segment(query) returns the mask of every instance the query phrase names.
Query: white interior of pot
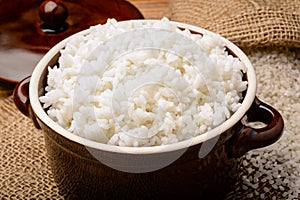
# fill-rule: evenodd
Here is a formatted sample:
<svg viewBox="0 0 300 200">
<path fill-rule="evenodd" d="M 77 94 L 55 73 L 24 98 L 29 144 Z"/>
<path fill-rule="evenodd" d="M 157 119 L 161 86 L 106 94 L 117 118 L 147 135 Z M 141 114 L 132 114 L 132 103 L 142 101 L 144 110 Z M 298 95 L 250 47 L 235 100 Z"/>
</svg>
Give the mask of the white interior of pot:
<svg viewBox="0 0 300 200">
<path fill-rule="evenodd" d="M 148 147 L 125 147 L 109 145 L 89 140 L 78 136 L 64 129 L 50 118 L 44 110 L 39 100 L 39 82 L 40 78 L 48 64 L 53 58 L 66 44 L 70 38 L 66 38 L 51 49 L 40 61 L 37 65 L 31 77 L 29 92 L 31 105 L 35 113 L 38 117 L 41 120 L 55 131 L 64 137 L 70 140 L 91 148 L 112 152 L 136 154 L 146 154 L 166 152 L 186 148 L 190 146 L 204 142 L 219 135 L 230 128 L 240 120 L 251 106 L 256 94 L 256 79 L 253 67 L 246 55 L 235 45 L 229 41 L 223 38 L 227 48 L 236 55 L 247 68 L 247 72 L 248 88 L 241 107 L 226 121 L 217 127 L 205 133 L 190 139 L 176 143 L 167 145 Z M 194 26 L 176 22 L 171 22 L 176 24 L 179 27 L 186 28 L 192 31 L 200 33 L 210 32 L 207 30 Z M 90 30 L 86 30 L 76 34 L 88 34 Z M 156 20 L 143 20 L 149 22 L 153 22 Z M 128 21 L 123 21 L 122 23 L 128 23 Z"/>
</svg>

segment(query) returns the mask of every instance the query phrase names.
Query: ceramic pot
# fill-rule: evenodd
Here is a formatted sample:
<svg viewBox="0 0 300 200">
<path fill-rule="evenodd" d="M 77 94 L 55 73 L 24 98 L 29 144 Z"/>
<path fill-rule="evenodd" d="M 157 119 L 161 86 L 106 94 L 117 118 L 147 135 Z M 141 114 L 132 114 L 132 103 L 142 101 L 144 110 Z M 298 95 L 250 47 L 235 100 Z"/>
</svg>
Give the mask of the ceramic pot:
<svg viewBox="0 0 300 200">
<path fill-rule="evenodd" d="M 244 78 L 248 80 L 248 87 L 241 106 L 229 119 L 213 130 L 188 140 L 169 145 L 150 147 L 120 147 L 94 142 L 75 135 L 62 128 L 49 117 L 39 101 L 39 97 L 44 94 L 48 70 L 48 66 L 54 66 L 57 62 L 60 55 L 59 51 L 66 45 L 70 38 L 67 38 L 56 45 L 43 57 L 36 67 L 31 77 L 26 78 L 17 85 L 14 91 L 14 101 L 20 111 L 31 118 L 36 127 L 44 131 L 46 149 L 53 172 L 54 178 L 63 196 L 67 199 L 114 199 L 118 198 L 127 199 L 159 199 L 163 197 L 178 198 L 187 198 L 191 197 L 202 198 L 207 197 L 214 199 L 223 198 L 236 180 L 237 169 L 240 157 L 250 150 L 271 145 L 279 139 L 283 131 L 284 123 L 281 115 L 277 110 L 256 98 L 256 79 L 253 67 L 245 54 L 234 44 L 223 38 L 229 53 L 239 58 L 247 68 L 247 72 Z M 202 34 L 209 31 L 201 28 L 181 23 L 171 22 L 182 28 L 187 28 L 195 33 Z M 252 128 L 245 122 L 257 122 L 266 123 L 264 128 Z M 76 34 L 87 34 L 88 30 Z"/>
</svg>

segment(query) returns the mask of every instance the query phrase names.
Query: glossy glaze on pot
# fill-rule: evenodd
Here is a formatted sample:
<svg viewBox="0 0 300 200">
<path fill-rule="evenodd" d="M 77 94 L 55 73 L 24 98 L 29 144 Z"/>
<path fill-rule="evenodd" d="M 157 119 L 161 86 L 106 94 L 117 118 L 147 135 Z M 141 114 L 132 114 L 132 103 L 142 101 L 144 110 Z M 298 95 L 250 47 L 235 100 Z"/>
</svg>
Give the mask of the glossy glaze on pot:
<svg viewBox="0 0 300 200">
<path fill-rule="evenodd" d="M 61 194 L 67 199 L 83 199 L 87 198 L 110 199 L 157 199 L 165 195 L 171 198 L 183 197 L 188 198 L 196 197 L 220 199 L 230 190 L 236 178 L 235 173 L 239 163 L 238 159 L 229 156 L 228 152 L 229 142 L 225 144 L 217 144 L 213 150 L 206 157 L 201 159 L 198 155 L 201 144 L 190 147 L 184 152 L 180 158 L 167 167 L 155 171 L 144 173 L 130 173 L 114 169 L 102 163 L 94 157 L 96 154 L 90 155 L 91 149 L 87 150 L 85 146 L 79 145 L 55 133 L 50 129 L 42 124 L 42 129 L 45 130 L 45 136 L 46 146 L 55 181 L 60 189 Z M 133 163 L 139 162 L 142 158 L 145 163 L 156 159 L 161 160 L 174 152 L 167 152 L 159 154 L 140 155 L 124 154 L 118 154 L 110 152 L 97 152 L 98 156 L 107 157 L 113 159 L 115 163 L 128 165 L 128 160 Z"/>
<path fill-rule="evenodd" d="M 161 197 L 180 198 L 187 198 L 194 197 L 198 198 L 221 199 L 230 188 L 235 180 L 235 172 L 239 163 L 239 158 L 249 150 L 266 146 L 272 144 L 280 137 L 283 130 L 283 119 L 277 110 L 255 98 L 256 86 L 255 74 L 250 62 L 242 51 L 233 44 L 224 39 L 228 51 L 239 58 L 246 65 L 248 70 L 245 76 L 249 84 L 241 108 L 229 119 L 221 125 L 209 132 L 186 141 L 168 145 L 152 147 L 118 147 L 94 142 L 77 136 L 68 132 L 50 119 L 39 102 L 38 97 L 44 94 L 44 89 L 46 85 L 47 66 L 55 65 L 59 56 L 59 50 L 63 48 L 68 40 L 68 38 L 51 49 L 39 63 L 30 79 L 26 79 L 17 86 L 14 95 L 16 104 L 20 110 L 30 109 L 36 126 L 43 129 L 45 133 L 45 142 L 54 177 L 63 196 L 67 199 L 114 199 L 118 198 L 127 199 L 157 199 Z M 30 80 L 29 91 L 30 105 L 24 105 L 19 99 L 22 86 L 27 87 Z M 249 127 L 244 124 L 244 121 L 260 121 L 266 123 L 266 127 L 258 129 Z M 185 27 L 195 32 L 202 33 L 206 31 L 198 27 L 177 23 L 181 27 Z M 165 166 L 161 168 L 161 163 L 166 161 Z M 85 31 L 77 34 L 85 34 L 89 32 Z"/>
</svg>

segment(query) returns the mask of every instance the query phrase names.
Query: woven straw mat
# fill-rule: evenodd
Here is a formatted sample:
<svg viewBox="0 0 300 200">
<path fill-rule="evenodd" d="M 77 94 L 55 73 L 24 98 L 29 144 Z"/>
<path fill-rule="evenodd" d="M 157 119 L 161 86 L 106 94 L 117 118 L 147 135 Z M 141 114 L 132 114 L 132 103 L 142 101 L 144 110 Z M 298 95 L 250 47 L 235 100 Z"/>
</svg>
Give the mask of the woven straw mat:
<svg viewBox="0 0 300 200">
<path fill-rule="evenodd" d="M 213 0 L 171 0 L 168 16 L 171 20 L 178 21 L 202 27 L 214 32 L 218 33 L 236 44 L 240 47 L 277 46 L 300 47 L 300 0 Z"/>
</svg>

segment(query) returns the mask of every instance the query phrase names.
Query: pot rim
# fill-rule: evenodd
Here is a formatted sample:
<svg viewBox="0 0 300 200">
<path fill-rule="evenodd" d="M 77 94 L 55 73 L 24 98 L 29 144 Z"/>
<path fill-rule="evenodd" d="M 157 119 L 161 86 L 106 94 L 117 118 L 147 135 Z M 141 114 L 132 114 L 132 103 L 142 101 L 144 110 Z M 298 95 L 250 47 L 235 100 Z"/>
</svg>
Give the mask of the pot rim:
<svg viewBox="0 0 300 200">
<path fill-rule="evenodd" d="M 46 53 L 36 66 L 33 72 L 30 80 L 29 91 L 30 104 L 37 118 L 49 127 L 55 132 L 72 141 L 78 143 L 87 147 L 110 152 L 132 154 L 145 154 L 160 153 L 174 151 L 190 147 L 191 146 L 202 143 L 221 134 L 232 127 L 243 118 L 243 117 L 249 109 L 253 102 L 256 94 L 256 77 L 254 69 L 249 59 L 241 49 L 225 38 L 221 36 L 227 48 L 228 48 L 243 62 L 247 69 L 247 73 L 248 84 L 247 91 L 241 106 L 231 117 L 221 124 L 213 129 L 203 134 L 194 137 L 190 139 L 171 144 L 147 147 L 125 147 L 106 144 L 83 138 L 68 131 L 52 120 L 43 109 L 39 99 L 39 80 L 44 70 L 51 59 L 67 44 L 71 37 L 75 35 L 87 34 L 91 31 L 87 29 L 70 36 L 57 44 Z M 193 31 L 201 33 L 213 33 L 211 31 L 191 25 L 174 21 L 169 21 L 181 28 L 186 28 Z M 150 20 L 141 19 L 137 20 L 131 20 L 121 21 L 117 23 L 128 23 L 134 21 L 140 21 L 153 23 L 159 20 Z"/>
</svg>

